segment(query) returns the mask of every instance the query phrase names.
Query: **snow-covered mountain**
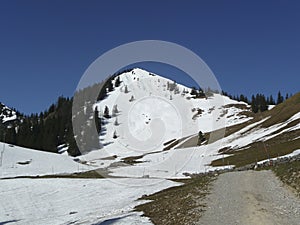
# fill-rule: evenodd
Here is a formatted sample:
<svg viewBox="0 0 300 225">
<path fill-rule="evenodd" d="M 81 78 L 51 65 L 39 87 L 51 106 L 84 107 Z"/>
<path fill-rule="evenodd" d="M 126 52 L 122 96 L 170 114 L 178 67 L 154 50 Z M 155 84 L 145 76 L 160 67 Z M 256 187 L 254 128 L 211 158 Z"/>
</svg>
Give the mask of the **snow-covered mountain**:
<svg viewBox="0 0 300 225">
<path fill-rule="evenodd" d="M 266 159 L 271 156 L 287 155 L 297 149 L 286 148 L 286 150 L 277 152 L 272 143 L 278 144 L 276 137 L 289 134 L 285 132 L 299 130 L 299 110 L 288 110 L 287 118 L 275 120 L 279 109 L 286 105 L 291 105 L 292 99 L 278 106 L 267 112 L 255 114 L 251 113 L 250 106 L 243 102 L 238 102 L 216 93 L 206 93 L 206 97 L 197 98 L 192 94 L 192 89 L 160 76 L 141 69 L 135 69 L 117 76 L 113 81 L 120 80 L 120 85 L 110 92 L 108 97 L 94 105 L 101 113 L 103 120 L 104 128 L 100 135 L 100 139 L 105 148 L 98 151 L 94 151 L 80 158 L 88 164 L 105 168 L 113 175 L 129 177 L 184 177 L 184 173 L 195 173 L 240 165 Z M 257 144 L 267 140 L 271 142 L 269 152 L 266 146 L 260 145 L 265 153 L 254 157 Z M 251 150 L 252 158 L 231 160 L 235 152 L 247 155 L 246 149 Z M 207 140 L 199 145 L 198 137 L 199 130 L 203 133 Z M 296 131 L 292 137 L 299 138 Z M 230 161 L 223 159 L 231 155 Z"/>
<path fill-rule="evenodd" d="M 10 108 L 1 103 L 0 104 L 0 122 L 1 120 L 3 124 L 4 123 L 6 122 L 15 120 L 17 117 L 16 112 Z"/>
<path fill-rule="evenodd" d="M 196 95 L 192 89 L 156 74 L 137 68 L 124 73 L 114 78 L 113 83 L 115 87 L 113 91 L 109 92 L 108 96 L 94 105 L 94 109 L 99 110 L 103 125 L 100 140 L 104 148 L 98 151 L 95 151 L 81 157 L 90 164 L 106 166 L 111 163 L 121 161 L 125 158 L 132 157 L 144 156 L 152 153 L 163 152 L 167 154 L 164 150 L 169 149 L 171 150 L 184 145 L 189 147 L 188 140 L 198 135 L 199 131 L 207 135 L 214 135 L 214 131 L 245 122 L 251 120 L 250 106 L 243 102 L 234 101 L 227 97 L 220 94 L 209 92 L 204 95 Z M 102 160 L 102 159 L 112 158 L 114 160 Z M 115 85 L 117 81 L 120 85 Z"/>
<path fill-rule="evenodd" d="M 208 97 L 198 98 L 191 94 L 192 89 L 160 76 L 141 69 L 135 69 L 131 71 L 120 75 L 121 85 L 111 92 L 108 97 L 95 105 L 104 115 L 106 105 L 110 110 L 110 114 L 111 118 L 105 121 L 107 122 L 105 135 L 101 135 L 104 142 L 117 142 L 128 147 L 137 149 L 141 147 L 146 148 L 145 144 L 149 142 L 152 147 L 154 142 L 160 142 L 153 150 L 159 150 L 165 142 L 176 138 L 176 139 L 195 134 L 200 130 L 203 132 L 208 132 L 228 126 L 244 122 L 251 119 L 242 113 L 249 110 L 248 106 L 244 103 L 235 101 L 219 94 L 212 94 Z M 115 130 L 118 138 L 114 141 L 113 134 Z"/>
</svg>

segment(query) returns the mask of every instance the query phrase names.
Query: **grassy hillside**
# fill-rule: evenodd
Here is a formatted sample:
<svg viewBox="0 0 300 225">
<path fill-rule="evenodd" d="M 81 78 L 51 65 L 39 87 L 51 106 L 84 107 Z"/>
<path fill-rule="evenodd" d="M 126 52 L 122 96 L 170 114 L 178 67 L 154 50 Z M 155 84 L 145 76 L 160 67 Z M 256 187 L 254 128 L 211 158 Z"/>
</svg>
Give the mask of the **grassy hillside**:
<svg viewBox="0 0 300 225">
<path fill-rule="evenodd" d="M 232 154 L 231 156 L 226 158 L 213 161 L 211 165 L 216 166 L 220 166 L 229 164 L 238 167 L 257 162 L 269 158 L 281 156 L 292 152 L 295 150 L 300 149 L 300 130 L 295 130 L 290 132 L 278 133 L 287 128 L 292 127 L 300 123 L 300 119 L 292 121 L 293 122 L 289 123 L 283 128 L 279 129 L 272 134 L 280 134 L 273 138 L 263 142 L 255 142 L 243 148 L 246 150 L 230 150 L 230 149 L 225 152 L 228 154 Z M 266 128 L 276 124 L 279 124 L 284 122 L 300 111 L 300 92 L 289 99 L 273 108 L 272 110 L 261 113 L 256 114 L 255 118 L 249 122 L 229 128 L 226 132 L 226 136 L 227 136 L 236 132 L 248 125 L 255 122 L 265 118 L 270 118 L 258 126 Z"/>
<path fill-rule="evenodd" d="M 262 124 L 263 127 L 267 127 L 277 123 L 279 123 L 283 122 L 287 120 L 291 117 L 298 112 L 300 112 L 300 92 L 293 96 L 282 103 L 273 108 L 272 110 L 264 112 L 263 116 L 264 118 L 270 116 L 271 118 L 266 121 Z"/>
</svg>

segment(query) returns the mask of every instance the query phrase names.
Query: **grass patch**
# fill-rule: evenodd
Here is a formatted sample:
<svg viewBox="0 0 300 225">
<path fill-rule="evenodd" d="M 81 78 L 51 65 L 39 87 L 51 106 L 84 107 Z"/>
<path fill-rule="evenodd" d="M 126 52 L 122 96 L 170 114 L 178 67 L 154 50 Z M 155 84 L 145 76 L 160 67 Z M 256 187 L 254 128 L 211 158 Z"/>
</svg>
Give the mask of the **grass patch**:
<svg viewBox="0 0 300 225">
<path fill-rule="evenodd" d="M 283 164 L 276 165 L 276 166 L 270 168 L 274 171 L 274 172 L 280 179 L 282 182 L 288 185 L 293 188 L 298 196 L 300 196 L 300 161 L 298 160 L 296 161 L 295 161 Z"/>
<path fill-rule="evenodd" d="M 165 146 L 170 144 L 176 140 L 177 139 L 173 139 L 169 141 L 168 141 L 163 144 Z"/>
<path fill-rule="evenodd" d="M 214 178 L 211 176 L 205 176 L 184 180 L 178 180 L 178 182 L 183 182 L 184 185 L 176 187 L 172 187 L 157 193 L 141 198 L 143 200 L 150 200 L 152 201 L 141 205 L 136 207 L 136 211 L 143 211 L 145 216 L 149 217 L 152 222 L 157 225 L 169 225 L 173 224 L 182 225 L 188 225 L 194 222 L 199 220 L 205 209 L 204 198 L 209 192 L 210 188 L 210 183 Z"/>
<path fill-rule="evenodd" d="M 277 136 L 265 142 L 256 142 L 249 145 L 245 147 L 245 150 L 229 150 L 224 154 L 233 154 L 233 155 L 225 158 L 216 160 L 211 163 L 212 166 L 235 165 L 236 167 L 240 167 L 263 160 L 270 158 L 281 156 L 291 153 L 295 150 L 300 149 L 300 139 L 292 140 L 300 136 L 300 130 L 296 131 L 288 132 Z"/>
<path fill-rule="evenodd" d="M 179 144 L 179 140 L 176 140 L 170 144 L 164 148 L 163 147 L 163 151 L 165 151 L 169 150 L 178 144 Z"/>
<path fill-rule="evenodd" d="M 27 178 L 34 179 L 46 179 L 59 178 L 78 179 L 100 179 L 105 178 L 101 175 L 101 171 L 96 170 L 92 170 L 90 171 L 82 172 L 70 174 L 60 174 L 46 175 L 28 176 L 21 176 L 5 178 L 1 178 L 2 180 L 13 179 L 23 179 Z"/>
<path fill-rule="evenodd" d="M 115 155 L 111 156 L 110 156 L 103 158 L 100 159 L 102 160 L 114 160 L 118 157 Z"/>
<path fill-rule="evenodd" d="M 136 161 L 139 159 L 143 158 L 144 156 L 145 155 L 141 155 L 139 156 L 135 156 L 123 158 L 122 161 L 123 162 L 127 164 L 132 165 L 139 163 L 141 163 L 141 161 Z"/>
</svg>

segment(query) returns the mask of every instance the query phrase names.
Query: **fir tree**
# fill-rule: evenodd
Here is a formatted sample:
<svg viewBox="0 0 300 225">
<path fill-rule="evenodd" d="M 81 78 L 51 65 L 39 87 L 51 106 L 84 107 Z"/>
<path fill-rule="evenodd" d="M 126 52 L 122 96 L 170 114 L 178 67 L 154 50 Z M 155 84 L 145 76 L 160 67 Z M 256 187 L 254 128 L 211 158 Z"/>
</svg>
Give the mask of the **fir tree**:
<svg viewBox="0 0 300 225">
<path fill-rule="evenodd" d="M 256 99 L 254 95 L 252 95 L 251 104 L 251 106 L 252 112 L 257 113 L 258 111 L 258 105 Z"/>
<path fill-rule="evenodd" d="M 109 112 L 109 108 L 106 106 L 105 105 L 104 114 L 103 112 L 103 117 L 108 118 L 106 119 L 110 118 Z"/>
<path fill-rule="evenodd" d="M 114 130 L 113 137 L 115 140 L 118 136 L 117 137 L 117 132 L 115 131 Z"/>
<path fill-rule="evenodd" d="M 118 112 L 119 114 L 119 111 L 117 105 L 115 105 L 113 106 L 112 115 L 113 117 L 117 115 Z"/>
<path fill-rule="evenodd" d="M 277 104 L 278 104 L 282 103 L 284 99 L 283 96 L 282 97 L 280 90 L 278 93 L 277 100 Z"/>
<path fill-rule="evenodd" d="M 128 89 L 127 85 L 125 85 L 125 89 L 124 92 L 127 93 L 129 92 Z"/>
<path fill-rule="evenodd" d="M 118 126 L 119 125 L 117 116 L 114 123 L 115 126 Z"/>
<path fill-rule="evenodd" d="M 115 81 L 115 87 L 119 87 L 121 83 L 120 78 L 119 76 L 118 76 Z"/>
<path fill-rule="evenodd" d="M 270 95 L 269 101 L 269 105 L 275 105 L 275 103 L 274 99 L 272 95 Z"/>
<path fill-rule="evenodd" d="M 107 88 L 108 92 L 110 92 L 114 90 L 112 82 L 112 80 L 108 80 L 106 88 Z"/>
<path fill-rule="evenodd" d="M 286 101 L 289 97 L 288 93 L 287 92 L 285 99 Z"/>
<path fill-rule="evenodd" d="M 97 128 L 98 135 L 101 131 L 101 118 L 99 116 L 98 106 L 97 108 L 96 106 L 94 114 L 95 118 L 96 130 Z"/>
<path fill-rule="evenodd" d="M 268 110 L 268 106 L 264 95 L 260 95 L 259 98 L 260 96 L 259 108 L 261 112 Z"/>
<path fill-rule="evenodd" d="M 198 93 L 195 87 L 193 87 L 190 93 L 192 95 L 193 95 L 197 96 L 198 94 Z"/>
<path fill-rule="evenodd" d="M 199 131 L 198 136 L 198 141 L 197 145 L 201 145 L 202 142 L 206 140 L 202 132 L 203 131 Z"/>
</svg>

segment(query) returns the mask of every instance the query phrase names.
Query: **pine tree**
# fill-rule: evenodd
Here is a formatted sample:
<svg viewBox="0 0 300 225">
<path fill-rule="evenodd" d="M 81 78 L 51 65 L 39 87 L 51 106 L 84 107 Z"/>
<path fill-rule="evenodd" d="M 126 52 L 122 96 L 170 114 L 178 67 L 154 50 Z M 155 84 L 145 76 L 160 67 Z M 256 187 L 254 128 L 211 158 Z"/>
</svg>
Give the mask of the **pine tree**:
<svg viewBox="0 0 300 225">
<path fill-rule="evenodd" d="M 206 96 L 202 88 L 200 87 L 199 86 L 198 97 L 201 98 L 205 98 Z"/>
<path fill-rule="evenodd" d="M 109 112 L 109 108 L 106 106 L 105 105 L 104 114 L 103 112 L 103 117 L 108 118 L 106 119 L 110 118 Z"/>
<path fill-rule="evenodd" d="M 197 145 L 201 145 L 202 142 L 206 140 L 202 132 L 203 131 L 199 131 L 198 136 L 198 141 Z"/>
<path fill-rule="evenodd" d="M 282 96 L 280 91 L 279 90 L 277 100 L 277 104 L 278 104 L 282 103 L 284 99 L 283 100 L 283 96 Z"/>
<path fill-rule="evenodd" d="M 97 108 L 96 106 L 94 114 L 96 127 L 98 134 L 101 132 L 101 118 L 99 116 L 98 106 Z"/>
<path fill-rule="evenodd" d="M 115 126 L 118 126 L 119 125 L 117 116 L 114 123 Z"/>
<path fill-rule="evenodd" d="M 193 87 L 190 93 L 192 95 L 193 95 L 197 96 L 198 94 L 198 93 L 195 87 Z"/>
<path fill-rule="evenodd" d="M 120 78 L 119 76 L 118 76 L 115 81 L 115 87 L 119 87 L 121 83 Z"/>
<path fill-rule="evenodd" d="M 113 117 L 117 115 L 118 112 L 119 114 L 119 111 L 117 105 L 115 105 L 113 106 L 112 115 Z"/>
<path fill-rule="evenodd" d="M 127 93 L 129 92 L 128 89 L 127 85 L 125 85 L 125 89 L 124 92 Z"/>
<path fill-rule="evenodd" d="M 260 95 L 260 101 L 259 108 L 261 112 L 268 110 L 268 106 L 264 95 Z"/>
<path fill-rule="evenodd" d="M 252 95 L 251 104 L 252 112 L 257 113 L 258 112 L 258 108 L 257 101 L 254 95 Z"/>
<path fill-rule="evenodd" d="M 248 103 L 248 101 L 247 97 L 242 94 L 239 96 L 240 101 L 247 103 Z"/>
<path fill-rule="evenodd" d="M 285 99 L 286 101 L 289 97 L 288 93 L 287 92 Z"/>
<path fill-rule="evenodd" d="M 107 85 L 106 87 L 108 91 L 109 92 L 110 92 L 114 90 L 112 82 L 112 80 L 111 79 L 107 81 Z"/>
<path fill-rule="evenodd" d="M 113 137 L 115 140 L 118 136 L 117 137 L 117 132 L 115 131 L 114 130 Z"/>
<path fill-rule="evenodd" d="M 274 99 L 272 95 L 270 95 L 269 101 L 269 105 L 275 105 L 275 103 Z"/>
</svg>

